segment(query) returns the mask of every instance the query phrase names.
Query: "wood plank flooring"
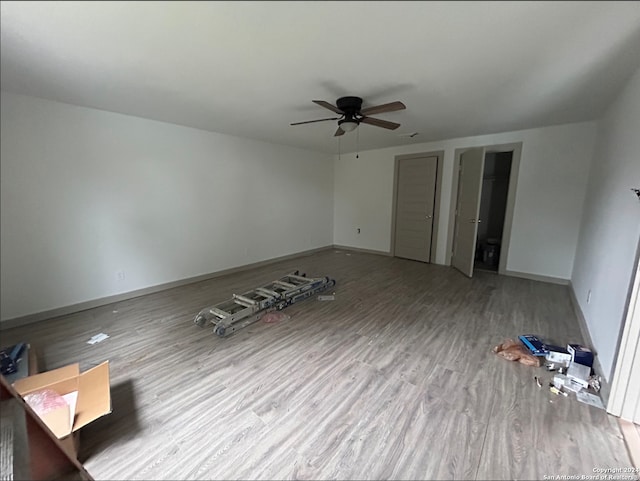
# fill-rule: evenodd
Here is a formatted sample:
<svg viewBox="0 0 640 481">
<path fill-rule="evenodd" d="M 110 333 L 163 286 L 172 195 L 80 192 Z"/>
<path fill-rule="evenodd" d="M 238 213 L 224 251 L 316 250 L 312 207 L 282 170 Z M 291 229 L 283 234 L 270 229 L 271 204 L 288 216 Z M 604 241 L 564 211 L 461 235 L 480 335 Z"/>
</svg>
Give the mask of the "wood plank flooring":
<svg viewBox="0 0 640 481">
<path fill-rule="evenodd" d="M 110 359 L 113 413 L 82 429 L 80 458 L 95 479 L 542 479 L 544 475 L 592 475 L 594 468 L 631 466 L 617 420 L 597 409 L 537 387 L 534 374 L 550 381 L 550 373 L 497 358 L 490 349 L 505 338 L 533 332 L 561 344 L 582 341 L 566 287 L 480 272 L 470 280 L 451 268 L 356 252 L 327 251 L 2 332 L 3 345 L 25 340 L 38 347 L 44 370 L 79 361 L 83 370 Z M 313 298 L 285 309 L 291 319 L 272 324 L 259 322 L 224 340 L 191 322 L 200 309 L 299 269 L 312 276 L 331 276 L 337 280 L 335 301 L 320 302 Z M 100 331 L 111 337 L 95 346 L 85 342 Z"/>
</svg>

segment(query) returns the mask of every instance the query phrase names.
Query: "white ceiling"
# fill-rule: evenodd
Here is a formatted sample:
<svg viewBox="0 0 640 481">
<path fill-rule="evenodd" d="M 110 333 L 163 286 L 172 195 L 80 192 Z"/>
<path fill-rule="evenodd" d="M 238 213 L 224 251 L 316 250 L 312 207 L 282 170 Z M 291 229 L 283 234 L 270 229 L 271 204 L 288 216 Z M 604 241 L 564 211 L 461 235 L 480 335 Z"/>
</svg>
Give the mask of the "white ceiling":
<svg viewBox="0 0 640 481">
<path fill-rule="evenodd" d="M 364 107 L 399 100 L 407 104 L 407 110 L 376 116 L 403 124 L 394 132 L 364 124 L 358 129 L 360 150 L 472 135 L 506 131 L 598 118 L 629 76 L 640 67 L 640 2 L 136 2 L 1 2 L 1 83 L 5 90 L 231 134 L 332 153 L 336 152 L 335 121 L 289 127 L 290 122 L 334 116 L 310 101 L 316 98 L 334 103 L 343 94 L 364 97 Z M 342 151 L 354 150 L 356 133 L 342 137 Z M 401 133 L 419 132 L 415 138 L 401 137 Z"/>
</svg>

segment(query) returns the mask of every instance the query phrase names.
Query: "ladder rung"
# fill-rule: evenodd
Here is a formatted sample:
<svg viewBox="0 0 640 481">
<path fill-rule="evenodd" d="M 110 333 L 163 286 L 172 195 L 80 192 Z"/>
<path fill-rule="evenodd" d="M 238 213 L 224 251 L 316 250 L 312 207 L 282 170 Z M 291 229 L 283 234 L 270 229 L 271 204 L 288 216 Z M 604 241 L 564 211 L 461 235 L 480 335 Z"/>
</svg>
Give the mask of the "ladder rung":
<svg viewBox="0 0 640 481">
<path fill-rule="evenodd" d="M 291 274 L 286 277 L 288 277 L 305 283 L 309 283 L 313 281 L 312 280 L 308 278 L 292 274 Z"/>
<path fill-rule="evenodd" d="M 257 288 L 256 291 L 265 296 L 270 297 L 279 296 L 279 294 L 277 292 L 266 288 L 260 287 L 261 288 Z"/>
<path fill-rule="evenodd" d="M 291 289 L 297 287 L 295 284 L 288 283 L 283 281 L 278 280 L 273 283 L 284 287 L 288 289 Z"/>
<path fill-rule="evenodd" d="M 256 305 L 257 301 L 254 300 L 241 295 L 235 294 L 233 294 L 233 298 L 237 301 L 242 301 L 243 305 L 247 304 L 250 306 Z"/>
<path fill-rule="evenodd" d="M 231 314 L 214 307 L 213 307 L 209 309 L 209 311 L 210 313 L 217 316 L 217 317 L 224 318 L 231 316 Z"/>
</svg>

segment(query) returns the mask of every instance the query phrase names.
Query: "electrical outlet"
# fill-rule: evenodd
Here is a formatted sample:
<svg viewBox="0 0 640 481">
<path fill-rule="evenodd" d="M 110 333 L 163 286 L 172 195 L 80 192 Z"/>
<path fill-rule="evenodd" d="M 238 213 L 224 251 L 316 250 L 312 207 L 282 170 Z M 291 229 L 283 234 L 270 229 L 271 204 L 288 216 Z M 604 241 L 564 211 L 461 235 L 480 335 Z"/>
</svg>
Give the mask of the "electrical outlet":
<svg viewBox="0 0 640 481">
<path fill-rule="evenodd" d="M 357 234 L 360 234 L 361 233 L 361 229 L 359 228 L 357 228 Z"/>
<path fill-rule="evenodd" d="M 124 281 L 125 279 L 125 272 L 123 271 L 117 271 L 116 273 L 116 277 L 117 281 Z"/>
<path fill-rule="evenodd" d="M 593 291 L 589 290 L 587 296 L 587 304 L 589 304 L 591 299 L 592 292 Z"/>
</svg>

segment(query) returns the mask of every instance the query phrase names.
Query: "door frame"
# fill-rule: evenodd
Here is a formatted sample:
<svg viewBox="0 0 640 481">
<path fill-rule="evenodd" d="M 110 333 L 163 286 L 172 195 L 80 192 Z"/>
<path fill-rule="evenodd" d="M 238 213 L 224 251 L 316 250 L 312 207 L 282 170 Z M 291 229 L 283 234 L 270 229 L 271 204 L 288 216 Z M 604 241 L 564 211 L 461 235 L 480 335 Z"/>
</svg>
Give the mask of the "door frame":
<svg viewBox="0 0 640 481">
<path fill-rule="evenodd" d="M 477 145 L 456 149 L 454 155 L 454 166 L 452 178 L 448 230 L 447 237 L 445 265 L 451 265 L 455 226 L 455 212 L 457 207 L 459 175 L 461 156 L 466 151 L 477 148 L 485 147 L 485 155 L 489 153 L 512 152 L 512 157 L 504 225 L 500 248 L 500 255 L 498 273 L 502 275 L 509 275 L 507 268 L 507 262 L 510 243 L 517 187 L 523 142 L 508 143 L 489 145 Z"/>
<path fill-rule="evenodd" d="M 392 202 L 391 235 L 390 233 L 390 252 L 391 256 L 395 256 L 395 243 L 396 215 L 398 188 L 399 172 L 399 161 L 419 158 L 432 157 L 436 157 L 437 161 L 434 207 L 433 222 L 431 245 L 429 256 L 429 263 L 435 263 L 438 241 L 439 224 L 442 187 L 442 174 L 444 150 L 438 151 L 397 155 L 394 157 L 394 172 Z"/>
<path fill-rule="evenodd" d="M 639 373 L 632 372 L 635 358 L 638 352 L 640 341 L 640 241 L 636 255 L 634 273 L 627 303 L 625 310 L 625 320 L 622 335 L 620 339 L 613 373 L 612 382 L 606 409 L 611 414 L 632 422 L 631 403 L 638 402 L 637 384 L 632 387 L 631 380 L 636 378 Z"/>
</svg>

